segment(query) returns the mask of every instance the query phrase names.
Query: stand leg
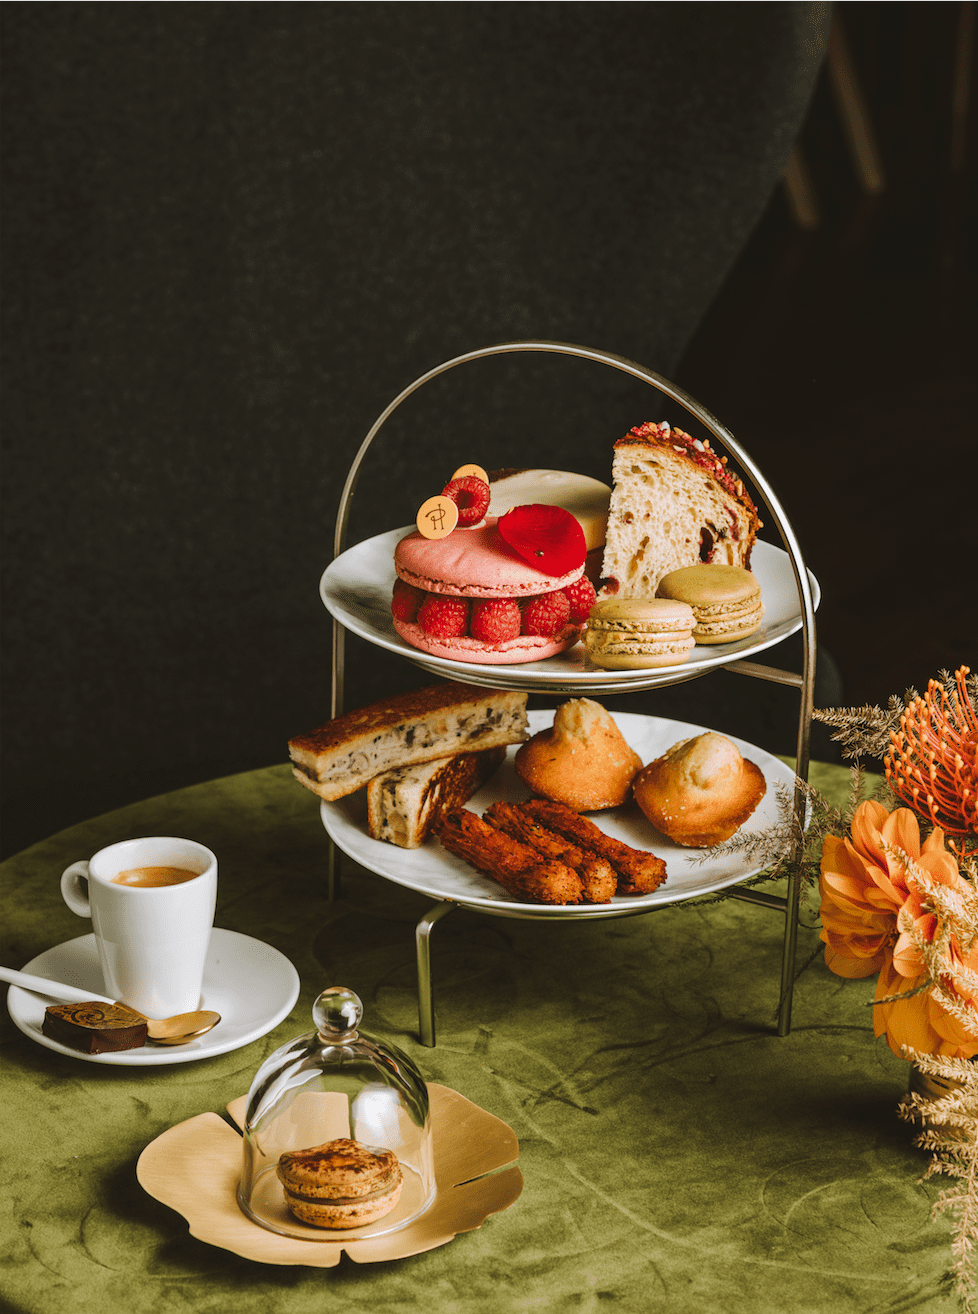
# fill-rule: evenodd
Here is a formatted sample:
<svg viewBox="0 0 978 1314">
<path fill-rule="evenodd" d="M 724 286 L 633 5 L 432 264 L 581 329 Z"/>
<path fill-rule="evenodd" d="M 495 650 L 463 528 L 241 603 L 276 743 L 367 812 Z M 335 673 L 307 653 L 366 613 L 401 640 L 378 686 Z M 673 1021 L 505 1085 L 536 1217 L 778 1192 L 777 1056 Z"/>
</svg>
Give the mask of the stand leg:
<svg viewBox="0 0 978 1314">
<path fill-rule="evenodd" d="M 800 890 L 798 881 L 791 877 L 785 903 L 785 923 L 783 945 L 780 1002 L 778 1012 L 777 1034 L 782 1038 L 790 1032 L 796 957 Z M 808 782 L 815 657 L 814 634 L 810 632 L 798 733 L 796 764 L 796 773 L 799 779 Z M 796 823 L 800 826 L 805 815 L 806 801 L 802 788 L 796 784 L 794 803 Z M 803 838 L 799 843 L 799 855 L 804 843 Z"/>
<path fill-rule="evenodd" d="M 328 846 L 327 871 L 327 898 L 331 903 L 341 898 L 341 876 L 340 853 L 335 843 L 330 838 Z"/>
<path fill-rule="evenodd" d="M 802 834 L 807 801 L 801 782 L 808 782 L 810 763 L 811 734 L 817 650 L 813 607 L 810 598 L 802 587 L 799 560 L 793 558 L 799 583 L 799 592 L 802 608 L 804 654 L 796 748 L 794 810 L 795 822 Z M 790 1032 L 797 943 L 800 883 L 792 877 L 787 891 L 782 959 L 781 988 L 777 1032 L 781 1038 Z M 798 857 L 804 848 L 804 837 L 799 840 Z"/>
<path fill-rule="evenodd" d="M 790 1032 L 797 942 L 799 890 L 796 881 L 791 878 L 786 903 L 782 963 L 780 1004 L 778 1012 L 777 1035 L 782 1038 Z"/>
<path fill-rule="evenodd" d="M 417 924 L 416 935 L 419 1029 L 420 1043 L 427 1047 L 435 1047 L 435 1027 L 433 997 L 431 982 L 429 941 L 431 932 L 435 924 L 456 907 L 452 902 L 446 901 L 438 904 Z"/>
</svg>

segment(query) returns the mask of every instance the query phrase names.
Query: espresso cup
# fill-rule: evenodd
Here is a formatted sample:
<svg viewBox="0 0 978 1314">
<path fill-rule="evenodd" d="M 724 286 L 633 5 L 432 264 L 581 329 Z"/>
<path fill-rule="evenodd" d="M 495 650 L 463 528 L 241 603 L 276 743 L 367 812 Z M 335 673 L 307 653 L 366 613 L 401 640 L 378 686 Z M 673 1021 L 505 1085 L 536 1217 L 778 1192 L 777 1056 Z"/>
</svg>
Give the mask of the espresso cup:
<svg viewBox="0 0 978 1314">
<path fill-rule="evenodd" d="M 89 860 L 73 863 L 61 876 L 61 891 L 67 906 L 79 916 L 91 918 L 107 995 L 154 1019 L 199 1009 L 204 970 L 214 916 L 217 885 L 217 858 L 208 848 L 194 841 L 167 836 L 127 840 L 102 849 Z M 177 878 L 161 875 L 162 869 L 179 869 L 183 874 Z M 127 881 L 135 879 L 137 884 L 117 882 L 123 872 Z M 132 872 L 148 873 L 134 878 Z"/>
</svg>

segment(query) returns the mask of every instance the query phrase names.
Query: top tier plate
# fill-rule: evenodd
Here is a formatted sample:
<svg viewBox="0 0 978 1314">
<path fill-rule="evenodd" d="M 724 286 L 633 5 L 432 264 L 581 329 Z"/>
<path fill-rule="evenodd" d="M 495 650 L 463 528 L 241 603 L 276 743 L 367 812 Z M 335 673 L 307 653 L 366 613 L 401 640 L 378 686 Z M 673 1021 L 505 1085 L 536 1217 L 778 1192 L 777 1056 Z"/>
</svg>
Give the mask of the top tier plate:
<svg viewBox="0 0 978 1314">
<path fill-rule="evenodd" d="M 776 644 L 802 627 L 801 607 L 792 564 L 787 552 L 760 540 L 753 549 L 752 569 L 760 584 L 766 612 L 761 630 L 737 643 L 696 646 L 688 662 L 673 667 L 615 672 L 586 668 L 582 643 L 555 657 L 525 664 L 493 665 L 460 662 L 428 655 L 404 642 L 392 627 L 390 601 L 395 575 L 393 556 L 397 542 L 414 528 L 410 526 L 377 535 L 346 550 L 327 567 L 320 581 L 320 594 L 327 609 L 347 630 L 414 663 L 435 676 L 483 686 L 539 692 L 572 691 L 576 694 L 615 693 L 644 690 L 688 680 L 735 661 L 746 659 Z M 808 572 L 815 607 L 819 605 L 820 591 L 815 577 Z"/>
</svg>

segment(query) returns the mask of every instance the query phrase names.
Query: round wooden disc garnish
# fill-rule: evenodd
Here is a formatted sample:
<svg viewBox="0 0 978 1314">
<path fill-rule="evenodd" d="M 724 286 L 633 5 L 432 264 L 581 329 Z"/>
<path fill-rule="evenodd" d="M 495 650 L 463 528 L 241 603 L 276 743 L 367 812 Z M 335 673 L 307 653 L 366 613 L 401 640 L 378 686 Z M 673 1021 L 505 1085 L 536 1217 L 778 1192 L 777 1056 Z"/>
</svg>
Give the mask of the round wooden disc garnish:
<svg viewBox="0 0 978 1314">
<path fill-rule="evenodd" d="M 490 481 L 487 472 L 480 466 L 476 464 L 466 464 L 457 469 L 452 475 L 452 479 L 467 477 L 475 477 L 488 484 Z"/>
<path fill-rule="evenodd" d="M 419 532 L 427 539 L 439 539 L 445 537 L 455 529 L 458 519 L 458 508 L 455 502 L 442 494 L 428 499 L 424 502 L 417 513 L 416 524 Z"/>
</svg>

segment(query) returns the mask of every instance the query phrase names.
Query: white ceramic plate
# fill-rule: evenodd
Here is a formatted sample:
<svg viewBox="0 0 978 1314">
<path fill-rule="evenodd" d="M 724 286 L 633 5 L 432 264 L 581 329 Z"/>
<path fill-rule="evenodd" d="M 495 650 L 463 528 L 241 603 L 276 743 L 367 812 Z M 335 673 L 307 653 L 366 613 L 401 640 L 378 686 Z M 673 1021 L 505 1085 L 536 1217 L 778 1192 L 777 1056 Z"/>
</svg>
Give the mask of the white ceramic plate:
<svg viewBox="0 0 978 1314">
<path fill-rule="evenodd" d="M 488 665 L 459 662 L 426 654 L 406 643 L 394 630 L 390 613 L 390 602 L 395 573 L 392 559 L 397 542 L 411 531 L 409 527 L 375 536 L 340 554 L 323 573 L 319 588 L 324 605 L 343 626 L 360 637 L 396 653 L 438 677 L 487 686 L 540 692 L 607 693 L 643 690 L 691 679 L 713 668 L 748 658 L 782 640 L 802 628 L 801 607 L 792 563 L 788 553 L 761 540 L 754 544 L 751 567 L 761 586 L 766 615 L 760 631 L 734 644 L 696 645 L 688 663 L 656 670 L 608 671 L 585 669 L 583 647 L 580 643 L 556 657 L 526 664 Z M 818 606 L 821 591 L 814 576 L 808 571 L 814 606 Z"/>
<path fill-rule="evenodd" d="M 762 870 L 739 854 L 718 856 L 705 863 L 698 861 L 706 850 L 683 849 L 655 831 L 634 802 L 620 808 L 588 815 L 604 832 L 639 849 L 651 851 L 666 861 L 667 881 L 651 894 L 635 897 L 617 896 L 607 905 L 548 906 L 515 902 L 500 885 L 464 863 L 433 839 L 419 849 L 409 850 L 371 839 L 367 831 L 365 790 L 344 799 L 320 805 L 323 824 L 334 842 L 349 856 L 369 870 L 423 894 L 502 915 L 583 917 L 588 918 L 626 915 L 723 889 Z M 615 720 L 626 740 L 647 765 L 678 741 L 703 733 L 706 727 L 630 713 L 615 713 Z M 741 831 L 757 832 L 777 823 L 779 816 L 775 782 L 780 781 L 793 791 L 794 773 L 776 757 L 742 740 L 729 736 L 743 755 L 761 768 L 767 783 L 766 795 Z M 513 764 L 516 748 L 512 747 L 496 775 L 468 801 L 467 807 L 480 814 L 499 798 L 518 803 L 528 797 L 527 787 L 517 778 Z M 553 711 L 529 712 L 531 734 L 546 728 L 552 723 Z"/>
<path fill-rule="evenodd" d="M 152 1066 L 191 1062 L 236 1050 L 266 1034 L 290 1013 L 298 997 L 300 981 L 294 966 L 284 955 L 267 944 L 238 932 L 213 928 L 203 982 L 201 1007 L 219 1012 L 222 1020 L 211 1032 L 181 1047 L 147 1046 L 136 1049 L 104 1054 L 86 1054 L 45 1037 L 41 1031 L 45 1008 L 52 1001 L 15 985 L 10 987 L 7 997 L 8 1010 L 19 1029 L 38 1044 L 70 1057 L 101 1064 L 127 1066 Z M 46 951 L 25 965 L 22 970 L 104 995 L 105 989 L 94 934 L 85 935 Z"/>
</svg>

